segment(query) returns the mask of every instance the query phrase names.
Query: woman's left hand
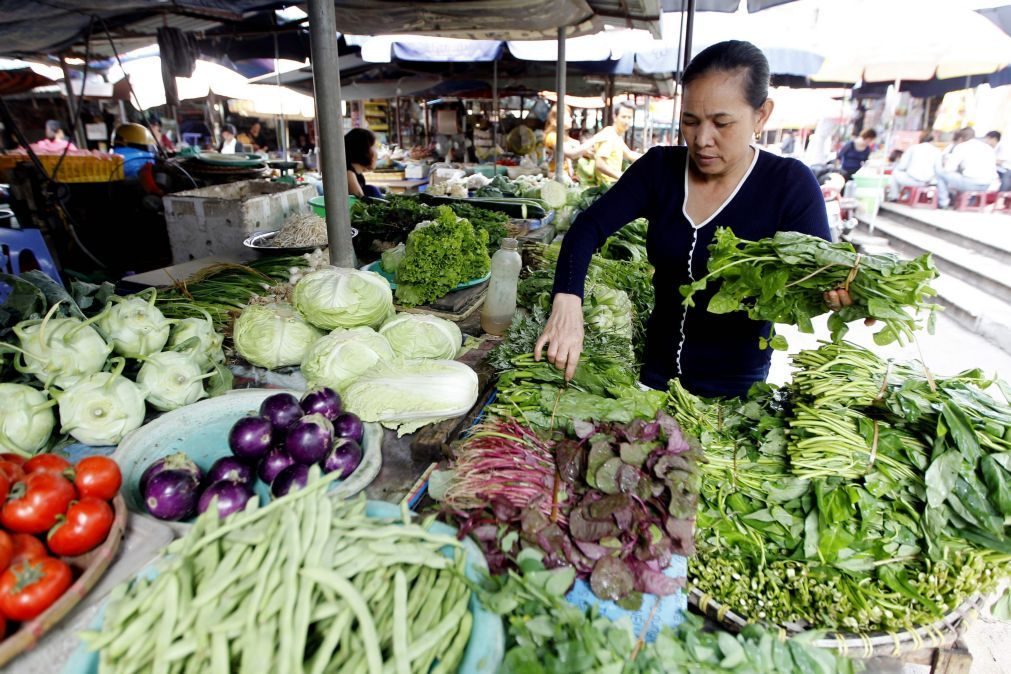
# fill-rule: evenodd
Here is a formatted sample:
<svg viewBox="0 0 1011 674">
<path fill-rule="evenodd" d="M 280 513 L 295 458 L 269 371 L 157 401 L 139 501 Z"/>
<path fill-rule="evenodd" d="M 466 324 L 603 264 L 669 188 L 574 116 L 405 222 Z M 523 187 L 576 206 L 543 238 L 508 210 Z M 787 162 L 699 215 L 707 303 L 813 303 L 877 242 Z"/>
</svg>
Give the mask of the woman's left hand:
<svg viewBox="0 0 1011 674">
<path fill-rule="evenodd" d="M 824 292 L 825 301 L 831 311 L 838 311 L 847 306 L 851 306 L 853 302 L 851 297 L 847 290 L 840 288 Z M 876 320 L 872 318 L 866 318 L 864 322 L 866 326 L 871 326 L 875 324 Z"/>
</svg>

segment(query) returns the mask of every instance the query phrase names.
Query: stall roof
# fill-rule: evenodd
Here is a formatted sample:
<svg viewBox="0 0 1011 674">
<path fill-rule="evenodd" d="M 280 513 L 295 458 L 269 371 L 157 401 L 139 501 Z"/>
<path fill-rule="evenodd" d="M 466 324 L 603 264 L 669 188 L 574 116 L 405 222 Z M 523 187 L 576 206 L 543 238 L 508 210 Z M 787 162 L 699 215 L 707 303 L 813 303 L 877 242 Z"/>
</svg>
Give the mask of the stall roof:
<svg viewBox="0 0 1011 674">
<path fill-rule="evenodd" d="M 30 55 L 58 53 L 73 47 L 81 48 L 93 16 L 106 24 L 116 41 L 117 51 L 124 51 L 153 43 L 157 28 L 164 26 L 174 27 L 184 31 L 204 31 L 228 22 L 239 21 L 255 11 L 282 6 L 283 2 L 260 0 L 174 0 L 170 3 L 165 0 L 77 0 L 72 3 L 45 3 L 20 0 L 0 0 L 0 52 L 4 55 Z M 111 56 L 111 49 L 100 22 L 90 48 L 95 53 Z"/>
</svg>

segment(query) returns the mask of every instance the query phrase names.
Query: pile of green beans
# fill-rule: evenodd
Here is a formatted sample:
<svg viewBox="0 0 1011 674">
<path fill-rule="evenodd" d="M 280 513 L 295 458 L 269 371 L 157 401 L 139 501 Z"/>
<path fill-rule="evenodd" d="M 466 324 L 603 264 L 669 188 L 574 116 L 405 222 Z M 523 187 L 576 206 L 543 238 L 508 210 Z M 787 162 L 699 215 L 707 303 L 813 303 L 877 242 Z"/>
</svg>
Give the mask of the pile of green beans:
<svg viewBox="0 0 1011 674">
<path fill-rule="evenodd" d="M 245 672 L 406 674 L 410 672 L 456 672 L 471 632 L 470 587 L 464 577 L 464 552 L 455 537 L 430 533 L 430 521 L 412 524 L 406 514 L 394 523 L 365 517 L 365 500 L 339 501 L 326 496 L 326 487 L 336 473 L 320 479 L 315 467 L 308 486 L 262 507 L 251 506 L 221 522 L 212 510 L 199 517 L 188 535 L 172 544 L 154 579 L 139 578 L 117 587 L 109 601 L 102 630 L 81 635 L 90 649 L 99 651 L 100 672 L 209 673 Z"/>
</svg>

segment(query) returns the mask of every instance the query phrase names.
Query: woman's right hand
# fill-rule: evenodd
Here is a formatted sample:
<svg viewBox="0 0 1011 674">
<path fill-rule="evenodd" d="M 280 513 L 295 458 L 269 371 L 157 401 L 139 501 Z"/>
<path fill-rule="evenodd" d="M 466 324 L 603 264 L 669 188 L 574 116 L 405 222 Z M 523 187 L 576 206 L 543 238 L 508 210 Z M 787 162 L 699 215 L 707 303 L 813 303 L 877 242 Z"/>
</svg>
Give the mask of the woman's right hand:
<svg viewBox="0 0 1011 674">
<path fill-rule="evenodd" d="M 543 332 L 535 344 L 534 355 L 536 361 L 540 361 L 545 344 L 548 344 L 547 355 L 548 361 L 564 372 L 565 380 L 571 380 L 575 373 L 583 346 L 584 328 L 582 301 L 578 295 L 559 293 L 554 296 L 552 310 Z"/>
</svg>

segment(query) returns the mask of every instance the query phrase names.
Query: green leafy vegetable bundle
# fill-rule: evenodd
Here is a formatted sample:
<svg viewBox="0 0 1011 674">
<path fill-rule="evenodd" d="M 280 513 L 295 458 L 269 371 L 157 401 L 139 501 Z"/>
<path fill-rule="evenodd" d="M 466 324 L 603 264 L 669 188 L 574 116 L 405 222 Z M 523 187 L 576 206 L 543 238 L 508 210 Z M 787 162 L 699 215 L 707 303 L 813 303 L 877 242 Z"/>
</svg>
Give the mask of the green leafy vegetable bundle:
<svg viewBox="0 0 1011 674">
<path fill-rule="evenodd" d="M 494 587 L 479 593 L 483 604 L 504 617 L 507 630 L 506 652 L 501 671 L 505 674 L 578 674 L 589 671 L 619 674 L 649 674 L 665 672 L 768 674 L 852 674 L 862 669 L 861 663 L 809 644 L 821 635 L 814 631 L 786 641 L 756 625 L 751 625 L 735 636 L 725 632 L 703 630 L 702 619 L 689 614 L 678 628 L 663 627 L 654 643 L 644 643 L 634 632 L 628 620 L 614 622 L 598 614 L 595 607 L 583 611 L 567 602 L 564 595 L 573 579 L 571 568 L 546 570 L 541 557 L 530 549 L 521 555 L 519 570 L 494 579 Z"/>
<path fill-rule="evenodd" d="M 438 207 L 436 219 L 420 223 L 407 238 L 405 255 L 397 269 L 397 299 L 406 306 L 425 304 L 440 298 L 461 283 L 486 276 L 490 268 L 490 258 L 487 251 L 488 234 L 483 230 L 476 231 L 468 220 L 458 217 L 449 207 Z"/>
<path fill-rule="evenodd" d="M 935 292 L 928 284 L 938 275 L 929 254 L 906 261 L 892 255 L 864 255 L 856 253 L 849 243 L 831 243 L 816 237 L 794 232 L 779 232 L 773 237 L 755 242 L 738 239 L 730 229 L 720 228 L 710 249 L 709 275 L 680 289 L 686 306 L 693 306 L 693 295 L 714 281 L 722 281 L 719 289 L 709 302 L 708 311 L 719 314 L 744 310 L 752 319 L 795 325 L 803 332 L 813 333 L 812 318 L 829 312 L 823 296 L 826 291 L 843 288 L 849 291 L 853 304 L 832 314 L 828 322 L 833 342 L 845 336 L 848 322 L 872 317 L 885 325 L 874 337 L 876 344 L 883 345 L 909 338 L 919 326 L 915 313 L 925 309 L 931 314 L 927 325 L 932 329 L 935 306 L 926 302 Z M 786 349 L 785 340 L 779 336 L 770 341 L 773 348 Z"/>
<path fill-rule="evenodd" d="M 530 353 L 511 358 L 512 369 L 502 372 L 499 379 L 497 398 L 487 409 L 489 414 L 503 418 L 515 418 L 537 429 L 546 430 L 561 427 L 574 419 L 589 419 L 627 423 L 637 419 L 651 419 L 664 404 L 663 392 L 641 390 L 636 383 L 636 373 L 623 361 L 599 357 L 584 351 L 572 381 L 564 382 L 564 373 L 545 360 L 536 363 Z"/>
<path fill-rule="evenodd" d="M 798 354 L 793 362 L 799 369 L 791 386 L 781 389 L 757 385 L 747 400 L 705 401 L 688 394 L 676 381 L 671 388 L 671 409 L 685 430 L 698 435 L 706 450 L 698 523 L 697 557 L 690 562 L 690 581 L 700 590 L 748 618 L 782 624 L 859 632 L 909 629 L 936 622 L 974 594 L 991 590 L 998 578 L 1011 572 L 1008 528 L 1004 524 L 1007 489 L 1011 410 L 982 391 L 989 383 L 975 371 L 936 381 L 917 366 L 886 363 L 865 349 L 841 341 Z"/>
<path fill-rule="evenodd" d="M 634 312 L 632 319 L 632 341 L 638 355 L 645 344 L 645 326 L 654 306 L 655 294 L 652 282 L 653 268 L 646 260 L 638 261 L 613 260 L 594 254 L 589 267 L 585 286 L 590 290 L 599 285 L 625 292 L 632 305 Z M 547 246 L 532 246 L 529 250 L 533 268 L 549 271 L 543 278 L 552 279 L 560 248 L 560 243 Z M 550 283 L 542 283 L 541 292 L 550 292 Z"/>
</svg>

